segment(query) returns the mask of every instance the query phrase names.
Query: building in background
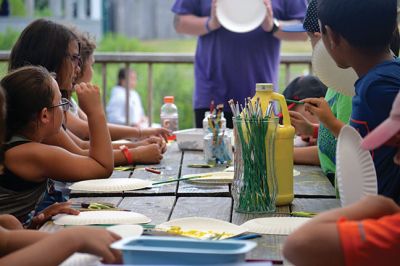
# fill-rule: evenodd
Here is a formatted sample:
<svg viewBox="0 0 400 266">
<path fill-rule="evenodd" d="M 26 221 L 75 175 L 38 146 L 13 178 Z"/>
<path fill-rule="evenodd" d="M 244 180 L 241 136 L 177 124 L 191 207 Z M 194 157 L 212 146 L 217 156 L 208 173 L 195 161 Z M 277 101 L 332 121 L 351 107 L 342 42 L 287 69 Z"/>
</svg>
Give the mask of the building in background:
<svg viewBox="0 0 400 266">
<path fill-rule="evenodd" d="M 20 31 L 24 28 L 32 21 L 38 17 L 37 10 L 46 9 L 48 18 L 67 25 L 72 24 L 79 26 L 82 30 L 90 32 L 99 41 L 105 33 L 110 32 L 121 34 L 130 37 L 134 37 L 140 39 L 161 39 L 182 38 L 183 36 L 176 33 L 173 27 L 173 14 L 170 10 L 174 0 L 14 0 L 8 0 L 11 15 L 7 16 L 0 16 L 0 32 L 4 32 L 8 28 Z M 21 3 L 25 9 L 24 16 L 17 16 L 13 15 L 13 8 L 19 8 L 17 2 Z"/>
</svg>

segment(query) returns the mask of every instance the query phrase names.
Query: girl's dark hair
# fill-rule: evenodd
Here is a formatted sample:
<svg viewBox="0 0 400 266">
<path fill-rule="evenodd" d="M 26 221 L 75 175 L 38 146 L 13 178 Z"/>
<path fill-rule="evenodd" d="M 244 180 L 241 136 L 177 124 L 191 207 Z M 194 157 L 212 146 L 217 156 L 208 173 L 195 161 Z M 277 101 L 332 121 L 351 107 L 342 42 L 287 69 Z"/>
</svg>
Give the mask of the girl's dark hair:
<svg viewBox="0 0 400 266">
<path fill-rule="evenodd" d="M 394 30 L 397 25 L 397 0 L 318 0 L 318 17 L 321 22 L 321 30 L 324 35 L 326 33 L 325 26 L 329 26 L 334 31 L 339 34 L 348 41 L 351 45 L 367 52 L 371 52 L 375 53 L 387 50 L 392 39 Z"/>
<path fill-rule="evenodd" d="M 87 32 L 83 32 L 78 29 L 75 27 L 70 27 L 71 31 L 77 36 L 80 46 L 80 50 L 81 62 L 82 62 L 81 67 L 81 71 L 78 77 L 82 77 L 84 69 L 90 56 L 94 53 L 94 51 L 96 48 L 96 42 L 94 38 Z"/>
<path fill-rule="evenodd" d="M 48 71 L 58 73 L 68 52 L 68 47 L 71 41 L 75 40 L 79 43 L 77 36 L 70 30 L 66 27 L 62 25 L 49 20 L 42 19 L 38 19 L 29 24 L 22 32 L 11 51 L 8 69 L 10 71 L 26 65 L 39 65 L 45 67 Z"/>
<path fill-rule="evenodd" d="M 6 140 L 8 140 L 14 135 L 27 128 L 30 122 L 35 121 L 37 115 L 43 108 L 52 106 L 52 103 L 54 95 L 52 87 L 52 76 L 46 68 L 38 66 L 25 66 L 10 72 L 0 81 L 0 85 L 4 90 L 6 94 L 6 106 L 7 110 L 6 127 Z"/>
</svg>

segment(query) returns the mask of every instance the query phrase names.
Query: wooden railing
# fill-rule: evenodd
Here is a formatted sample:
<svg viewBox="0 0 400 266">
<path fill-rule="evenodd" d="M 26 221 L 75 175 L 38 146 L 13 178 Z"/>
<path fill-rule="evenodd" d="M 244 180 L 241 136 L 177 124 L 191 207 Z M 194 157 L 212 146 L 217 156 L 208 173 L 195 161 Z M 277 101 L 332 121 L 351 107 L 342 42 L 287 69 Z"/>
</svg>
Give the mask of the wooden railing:
<svg viewBox="0 0 400 266">
<path fill-rule="evenodd" d="M 106 107 L 107 76 L 107 65 L 111 63 L 124 63 L 127 70 L 128 70 L 131 64 L 146 64 L 148 68 L 147 75 L 148 82 L 147 89 L 148 93 L 147 98 L 147 114 L 149 114 L 149 124 L 153 123 L 151 117 L 153 106 L 152 107 L 153 91 L 153 64 L 193 64 L 194 60 L 194 54 L 178 53 L 128 53 L 116 52 L 110 53 L 102 52 L 100 53 L 95 53 L 95 58 L 96 64 L 100 64 L 102 69 L 102 87 L 103 103 Z M 307 54 L 281 54 L 281 65 L 285 65 L 285 84 L 287 85 L 291 79 L 290 74 L 291 65 L 308 65 L 309 72 L 311 73 L 311 55 Z M 4 62 L 8 61 L 9 55 L 9 51 L 0 51 L 0 62 Z M 126 104 L 127 121 L 129 121 L 129 105 Z M 129 94 L 127 89 L 127 104 L 129 101 Z M 129 80 L 129 75 L 126 76 Z"/>
</svg>

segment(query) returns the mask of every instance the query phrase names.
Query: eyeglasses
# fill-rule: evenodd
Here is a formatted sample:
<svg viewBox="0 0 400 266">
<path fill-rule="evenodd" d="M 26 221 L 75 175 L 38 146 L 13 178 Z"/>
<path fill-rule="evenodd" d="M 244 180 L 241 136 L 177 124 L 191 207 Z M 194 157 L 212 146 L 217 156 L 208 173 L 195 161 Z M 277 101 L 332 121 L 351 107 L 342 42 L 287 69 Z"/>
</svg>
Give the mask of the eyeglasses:
<svg viewBox="0 0 400 266">
<path fill-rule="evenodd" d="M 72 104 L 68 99 L 64 98 L 62 98 L 60 104 L 58 104 L 53 106 L 47 107 L 49 108 L 53 108 L 61 106 L 63 111 L 66 112 L 69 110 L 72 105 Z"/>
<path fill-rule="evenodd" d="M 78 54 L 66 54 L 66 58 L 67 57 L 73 62 L 75 66 L 81 66 L 82 64 L 82 60 L 80 55 Z"/>
</svg>

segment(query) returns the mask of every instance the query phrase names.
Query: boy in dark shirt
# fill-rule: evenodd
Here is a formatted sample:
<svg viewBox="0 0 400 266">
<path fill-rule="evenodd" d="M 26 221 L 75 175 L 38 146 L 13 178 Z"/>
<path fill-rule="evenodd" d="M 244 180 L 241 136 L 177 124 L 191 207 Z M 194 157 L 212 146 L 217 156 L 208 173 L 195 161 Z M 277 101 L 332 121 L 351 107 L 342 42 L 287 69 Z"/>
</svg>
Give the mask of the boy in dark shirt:
<svg viewBox="0 0 400 266">
<path fill-rule="evenodd" d="M 320 20 L 322 37 L 324 43 L 328 51 L 339 67 L 345 68 L 352 67 L 359 77 L 355 84 L 355 95 L 352 101 L 352 111 L 350 124 L 359 131 L 363 138 L 389 116 L 391 107 L 400 87 L 400 61 L 391 54 L 389 47 L 397 25 L 397 0 L 318 0 L 318 16 Z M 400 204 L 400 166 L 394 164 L 392 159 L 397 151 L 394 147 L 383 146 L 371 151 L 373 158 L 378 179 L 378 193 L 391 198 Z M 320 112 L 321 103 L 319 99 L 307 101 L 305 108 L 314 114 Z M 340 129 L 344 124 L 337 119 L 334 126 Z"/>
</svg>

